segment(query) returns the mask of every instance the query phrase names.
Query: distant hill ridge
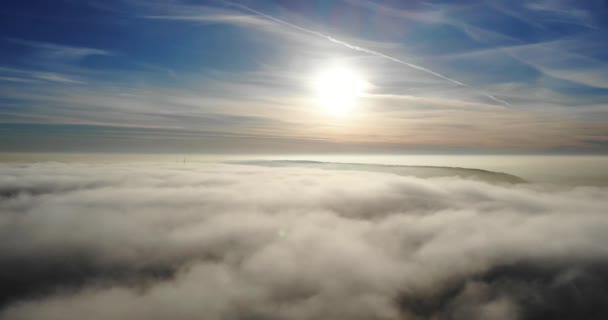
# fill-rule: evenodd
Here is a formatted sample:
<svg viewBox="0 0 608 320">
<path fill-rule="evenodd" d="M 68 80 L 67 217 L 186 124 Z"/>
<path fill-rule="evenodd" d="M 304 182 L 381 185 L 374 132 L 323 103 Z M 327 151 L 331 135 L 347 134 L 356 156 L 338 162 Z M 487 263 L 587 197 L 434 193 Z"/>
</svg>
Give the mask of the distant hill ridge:
<svg viewBox="0 0 608 320">
<path fill-rule="evenodd" d="M 411 176 L 423 178 L 446 177 L 457 176 L 461 178 L 476 180 L 492 183 L 509 183 L 514 184 L 527 182 L 525 180 L 517 176 L 505 173 L 472 168 L 432 166 L 397 165 L 377 164 L 349 163 L 327 162 L 305 160 L 250 160 L 248 161 L 242 161 L 226 162 L 232 164 L 253 165 L 271 167 L 301 167 L 331 170 L 345 170 L 362 171 L 391 173 L 403 176 Z"/>
</svg>

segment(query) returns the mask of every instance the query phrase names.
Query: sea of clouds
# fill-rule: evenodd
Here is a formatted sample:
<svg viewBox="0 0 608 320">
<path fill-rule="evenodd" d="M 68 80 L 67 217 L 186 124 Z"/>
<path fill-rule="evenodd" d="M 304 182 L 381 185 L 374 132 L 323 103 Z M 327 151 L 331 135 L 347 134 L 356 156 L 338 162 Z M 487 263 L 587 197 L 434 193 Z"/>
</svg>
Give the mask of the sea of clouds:
<svg viewBox="0 0 608 320">
<path fill-rule="evenodd" d="M 564 188 L 529 184 L 491 184 L 454 177 L 424 179 L 383 173 L 213 164 L 91 164 L 40 163 L 0 165 L 0 319 L 20 320 L 133 319 L 243 319 L 371 319 L 606 319 L 608 315 L 608 189 L 593 187 Z"/>
</svg>

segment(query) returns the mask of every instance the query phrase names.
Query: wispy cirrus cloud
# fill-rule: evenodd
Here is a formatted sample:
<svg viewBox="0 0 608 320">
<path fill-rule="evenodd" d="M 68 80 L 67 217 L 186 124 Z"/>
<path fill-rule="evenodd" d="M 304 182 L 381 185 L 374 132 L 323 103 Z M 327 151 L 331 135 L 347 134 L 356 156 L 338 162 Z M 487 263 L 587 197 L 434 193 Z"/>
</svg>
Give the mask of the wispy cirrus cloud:
<svg viewBox="0 0 608 320">
<path fill-rule="evenodd" d="M 171 142 L 178 149 L 204 146 L 201 141 L 221 137 L 224 146 L 241 145 L 236 139 L 265 141 L 277 139 L 287 142 L 305 141 L 313 149 L 321 141 L 341 145 L 344 150 L 381 150 L 385 152 L 400 146 L 405 150 L 417 145 L 419 149 L 445 147 L 455 148 L 474 145 L 492 150 L 507 148 L 511 150 L 547 150 L 561 146 L 584 147 L 588 136 L 603 131 L 575 119 L 540 113 L 524 112 L 490 104 L 468 102 L 466 96 L 456 100 L 449 94 L 443 99 L 430 95 L 426 97 L 406 95 L 371 94 L 361 98 L 361 108 L 346 121 L 330 118 L 309 99 L 298 97 L 299 92 L 274 99 L 268 99 L 268 80 L 272 75 L 258 75 L 266 81 L 245 81 L 238 75 L 226 75 L 222 78 L 205 82 L 206 89 L 195 93 L 184 90 L 157 87 L 139 88 L 122 88 L 120 94 L 108 87 L 99 87 L 94 90 L 81 86 L 49 88 L 33 88 L 29 91 L 13 92 L 10 88 L 0 91 L 5 98 L 28 102 L 29 108 L 25 110 L 16 108 L 4 114 L 3 123 L 40 123 L 41 119 L 55 125 L 87 125 L 156 129 L 158 133 L 147 132 L 131 133 L 130 142 L 155 137 L 156 143 L 181 137 L 185 144 Z M 292 144 L 281 148 L 285 152 L 292 152 L 305 146 Z M 5 136 L 5 145 L 12 145 L 11 136 Z M 214 145 L 204 150 L 226 150 Z M 250 150 L 250 146 L 240 146 L 239 150 Z M 107 137 L 106 130 L 95 129 Z M 238 99 L 234 96 L 247 96 L 247 99 Z M 190 142 L 198 137 L 199 142 Z M 116 145 L 123 143 L 117 140 Z"/>
<path fill-rule="evenodd" d="M 5 40 L 16 44 L 44 51 L 49 58 L 60 59 L 79 59 L 93 55 L 114 55 L 110 51 L 99 49 L 83 47 L 71 46 L 45 42 L 28 40 L 11 38 L 5 38 Z"/>
<path fill-rule="evenodd" d="M 473 63 L 480 60 L 490 62 L 497 61 L 506 57 L 511 58 L 547 76 L 563 80 L 571 81 L 579 85 L 604 89 L 608 89 L 608 62 L 591 57 L 600 49 L 598 45 L 591 45 L 586 41 L 582 41 L 576 38 L 566 38 L 564 39 L 552 40 L 527 44 L 523 44 L 478 50 L 464 53 L 448 54 L 436 57 L 439 61 L 444 60 L 456 63 Z M 594 40 L 595 36 L 588 40 Z"/>
<path fill-rule="evenodd" d="M 7 45 L 26 52 L 14 56 L 15 64 L 0 70 L 5 122 L 41 122 L 43 118 L 54 124 L 159 128 L 193 134 L 226 136 L 230 134 L 262 139 L 306 139 L 358 144 L 384 143 L 393 145 L 481 145 L 491 148 L 524 149 L 570 147 L 599 148 L 586 142 L 604 139 L 605 133 L 590 114 L 602 114 L 606 100 L 606 66 L 598 29 L 580 27 L 572 21 L 554 21 L 545 16 L 556 16 L 564 8 L 583 8 L 575 15 L 584 20 L 589 13 L 582 4 L 532 3 L 530 8 L 514 3 L 477 2 L 453 3 L 412 3 L 350 0 L 329 5 L 322 13 L 310 3 L 287 4 L 252 2 L 208 2 L 203 5 L 179 1 L 123 1 L 112 10 L 102 8 L 103 18 L 98 21 L 110 29 L 122 24 L 136 26 L 124 32 L 117 43 L 103 40 L 111 47 L 97 49 L 93 42 L 81 46 L 58 40 L 33 41 L 24 36 L 4 37 Z M 329 118 L 315 102 L 311 83 L 316 72 L 337 59 L 351 65 L 372 85 L 360 100 L 358 109 L 346 119 Z M 99 10 L 99 2 L 94 0 L 87 10 Z M 556 22 L 563 32 L 553 32 Z M 161 37 L 167 43 L 156 43 Z"/>
<path fill-rule="evenodd" d="M 344 41 L 328 34 L 325 34 L 269 15 L 242 4 L 230 1 L 223 1 L 227 5 L 250 13 L 257 17 L 263 18 L 262 24 L 259 19 L 253 19 L 247 16 L 237 15 L 216 14 L 197 16 L 150 16 L 147 18 L 159 19 L 199 21 L 206 22 L 215 22 L 230 23 L 240 25 L 245 25 L 260 26 L 266 28 L 270 27 L 274 23 L 276 27 L 285 26 L 302 33 L 323 39 L 337 45 L 345 47 L 349 49 L 378 57 L 431 75 L 454 85 L 471 89 L 480 93 L 494 101 L 504 105 L 509 105 L 509 103 L 492 95 L 479 90 L 467 84 L 430 69 L 372 49 L 359 46 L 349 42 Z"/>
<path fill-rule="evenodd" d="M 53 73 L 43 72 L 35 72 L 31 74 L 34 76 L 32 77 L 39 79 L 48 81 L 52 82 L 67 83 L 80 84 L 84 84 L 85 82 L 80 81 L 72 79 L 66 76 Z"/>
<path fill-rule="evenodd" d="M 266 20 L 251 15 L 243 14 L 239 14 L 232 12 L 216 12 L 214 13 L 210 13 L 198 15 L 155 15 L 145 16 L 146 19 L 170 20 L 179 21 L 189 21 L 201 23 L 208 23 L 210 24 L 217 23 L 239 25 L 245 27 L 251 26 L 258 27 L 269 27 L 274 24 Z"/>
<path fill-rule="evenodd" d="M 466 33 L 471 39 L 481 43 L 484 47 L 454 52 L 448 51 L 429 57 L 427 61 L 438 59 L 438 63 L 450 69 L 455 68 L 440 62 L 446 57 L 467 57 L 471 59 L 454 59 L 453 64 L 464 64 L 472 67 L 476 65 L 478 58 L 482 58 L 485 68 L 489 69 L 484 78 L 501 78 L 492 75 L 494 64 L 497 70 L 503 69 L 503 77 L 516 67 L 523 71 L 522 65 L 529 67 L 548 77 L 572 82 L 578 85 L 605 89 L 606 83 L 605 74 L 608 74 L 605 60 L 596 59 L 584 55 L 592 54 L 602 47 L 600 38 L 603 33 L 593 26 L 593 9 L 582 4 L 565 1 L 538 1 L 521 6 L 515 3 L 511 4 L 491 2 L 462 4 L 458 5 L 440 3 L 424 6 L 415 10 L 384 6 L 370 1 L 360 0 L 349 0 L 352 4 L 374 9 L 383 15 L 413 21 L 449 26 Z M 479 15 L 466 15 L 484 7 L 492 8 L 508 17 L 516 18 L 530 25 L 537 38 L 531 41 L 524 34 L 517 36 L 503 33 L 506 31 L 489 24 Z M 577 24 L 589 28 L 580 30 L 573 30 L 563 35 L 555 34 L 551 30 L 559 23 L 564 29 Z M 505 56 L 517 60 L 505 64 Z M 532 73 L 527 80 L 534 80 Z"/>
<path fill-rule="evenodd" d="M 31 50 L 20 59 L 24 62 L 23 66 L 16 67 L 4 65 L 0 67 L 0 75 L 4 75 L 1 79 L 8 82 L 26 82 L 35 83 L 40 81 L 49 83 L 64 84 L 85 84 L 82 73 L 83 70 L 78 68 L 77 64 L 84 59 L 91 56 L 115 56 L 113 52 L 106 50 L 84 47 L 62 45 L 48 42 L 36 41 L 13 38 L 4 38 L 3 40 L 15 45 L 27 48 Z"/>
<path fill-rule="evenodd" d="M 85 84 L 85 82 L 74 77 L 75 76 L 55 72 L 51 72 L 32 69 L 23 69 L 0 67 L 0 80 L 4 81 L 13 82 L 36 83 L 45 82 L 71 84 Z"/>
<path fill-rule="evenodd" d="M 589 28 L 596 28 L 593 24 L 591 12 L 580 8 L 573 7 L 573 2 L 558 0 L 544 0 L 540 1 L 533 1 L 525 4 L 524 6 L 529 9 L 546 15 L 543 17 L 546 21 L 577 24 Z"/>
</svg>

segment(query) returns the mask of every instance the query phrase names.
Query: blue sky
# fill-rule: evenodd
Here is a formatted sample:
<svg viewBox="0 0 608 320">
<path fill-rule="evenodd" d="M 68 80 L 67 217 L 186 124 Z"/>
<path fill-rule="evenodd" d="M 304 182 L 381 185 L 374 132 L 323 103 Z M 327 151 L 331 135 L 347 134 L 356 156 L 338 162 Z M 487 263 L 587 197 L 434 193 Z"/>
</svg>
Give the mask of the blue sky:
<svg viewBox="0 0 608 320">
<path fill-rule="evenodd" d="M 265 152 L 526 153 L 562 152 L 569 153 L 604 153 L 608 151 L 608 4 L 604 1 L 390 1 L 353 0 L 331 1 L 145 1 L 3 0 L 0 23 L 0 151 L 229 152 Z M 315 103 L 310 83 L 315 73 L 335 60 L 353 67 L 371 85 L 352 113 L 345 117 L 330 116 Z"/>
</svg>

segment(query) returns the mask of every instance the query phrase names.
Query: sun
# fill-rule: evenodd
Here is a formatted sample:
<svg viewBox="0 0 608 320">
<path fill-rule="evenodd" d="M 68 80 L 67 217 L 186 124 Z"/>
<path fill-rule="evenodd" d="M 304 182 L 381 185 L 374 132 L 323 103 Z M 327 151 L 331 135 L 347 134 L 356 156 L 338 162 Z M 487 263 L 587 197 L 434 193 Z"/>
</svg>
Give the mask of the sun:
<svg viewBox="0 0 608 320">
<path fill-rule="evenodd" d="M 353 68 L 342 64 L 334 64 L 315 74 L 313 78 L 313 88 L 315 92 L 317 102 L 321 108 L 334 115 L 342 116 L 350 113 L 356 106 L 359 99 L 369 87 L 369 83 Z"/>
</svg>

